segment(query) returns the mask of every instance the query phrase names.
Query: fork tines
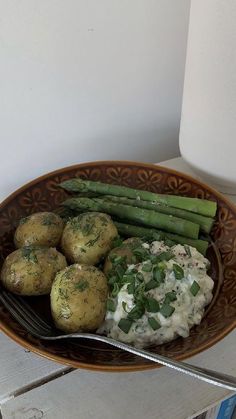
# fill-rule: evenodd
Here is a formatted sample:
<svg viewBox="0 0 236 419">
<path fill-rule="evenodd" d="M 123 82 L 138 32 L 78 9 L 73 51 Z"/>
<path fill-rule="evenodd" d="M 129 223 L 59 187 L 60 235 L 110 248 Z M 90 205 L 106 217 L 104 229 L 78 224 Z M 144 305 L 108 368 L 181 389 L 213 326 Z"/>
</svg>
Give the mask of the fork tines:
<svg viewBox="0 0 236 419">
<path fill-rule="evenodd" d="M 0 300 L 9 311 L 16 320 L 30 333 L 39 337 L 42 336 L 53 336 L 53 329 L 38 315 L 22 297 L 14 295 L 4 290 L 0 290 Z"/>
</svg>

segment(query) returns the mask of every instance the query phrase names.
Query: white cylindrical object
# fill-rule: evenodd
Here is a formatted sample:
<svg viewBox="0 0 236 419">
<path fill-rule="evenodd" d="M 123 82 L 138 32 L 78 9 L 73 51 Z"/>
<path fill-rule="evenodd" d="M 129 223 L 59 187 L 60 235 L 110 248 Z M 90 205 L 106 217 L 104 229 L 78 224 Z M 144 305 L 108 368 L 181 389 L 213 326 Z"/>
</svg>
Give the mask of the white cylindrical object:
<svg viewBox="0 0 236 419">
<path fill-rule="evenodd" d="M 224 192 L 236 193 L 236 0 L 192 0 L 191 5 L 187 53 L 181 123 L 180 134 L 180 151 L 182 156 L 192 167 L 201 176 Z"/>
</svg>

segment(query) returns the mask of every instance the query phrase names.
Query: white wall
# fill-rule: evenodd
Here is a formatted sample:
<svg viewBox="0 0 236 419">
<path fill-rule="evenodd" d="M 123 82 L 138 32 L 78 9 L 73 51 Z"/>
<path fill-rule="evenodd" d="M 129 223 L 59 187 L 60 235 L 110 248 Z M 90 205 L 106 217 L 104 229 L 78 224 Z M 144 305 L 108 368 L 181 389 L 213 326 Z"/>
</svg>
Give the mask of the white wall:
<svg viewBox="0 0 236 419">
<path fill-rule="evenodd" d="M 0 191 L 3 196 L 28 180 L 50 170 L 79 162 L 106 159 L 125 159 L 155 162 L 178 155 L 178 139 L 189 10 L 189 0 L 0 0 L 0 138 L 1 144 L 0 167 Z"/>
</svg>

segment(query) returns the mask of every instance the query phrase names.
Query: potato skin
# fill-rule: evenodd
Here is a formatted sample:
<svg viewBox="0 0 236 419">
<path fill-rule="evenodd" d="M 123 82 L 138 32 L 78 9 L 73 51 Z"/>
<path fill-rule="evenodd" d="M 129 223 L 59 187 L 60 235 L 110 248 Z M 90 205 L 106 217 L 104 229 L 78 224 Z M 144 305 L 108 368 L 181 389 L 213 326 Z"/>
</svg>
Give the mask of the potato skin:
<svg viewBox="0 0 236 419">
<path fill-rule="evenodd" d="M 70 262 L 75 263 L 76 262 L 89 265 L 96 265 L 109 251 L 111 249 L 113 240 L 118 234 L 117 230 L 109 215 L 103 213 L 93 212 L 84 213 L 77 216 L 68 221 L 63 232 L 61 242 L 61 246 L 65 255 Z"/>
<path fill-rule="evenodd" d="M 57 271 L 61 270 L 67 266 L 65 257 L 54 248 L 50 248 L 33 246 L 29 246 L 16 250 L 8 255 L 4 262 L 1 273 L 1 281 L 8 290 L 16 294 L 28 296 L 33 296 L 49 294 L 51 289 L 52 283 Z"/>
<path fill-rule="evenodd" d="M 38 212 L 26 217 L 21 219 L 19 224 L 15 232 L 14 239 L 15 246 L 18 248 L 25 246 L 34 245 L 38 245 L 52 247 L 57 246 L 60 240 L 64 226 L 63 220 L 58 215 L 51 212 Z"/>
<path fill-rule="evenodd" d="M 50 296 L 52 317 L 53 317 L 56 327 L 66 332 L 70 333 L 78 331 L 94 331 L 99 327 L 104 319 L 106 311 L 106 306 L 108 291 L 107 280 L 103 273 L 95 267 L 86 265 L 74 264 L 57 273 L 53 283 Z"/>
<path fill-rule="evenodd" d="M 110 272 L 111 274 L 114 266 L 116 266 L 112 263 L 112 259 L 117 257 L 121 257 L 123 258 L 122 265 L 127 268 L 128 265 L 134 263 L 135 265 L 138 261 L 138 258 L 134 255 L 133 250 L 138 247 L 142 245 L 142 240 L 139 238 L 134 237 L 132 238 L 127 239 L 118 247 L 114 248 L 111 250 L 106 258 L 105 263 L 103 269 L 104 275 L 109 276 Z"/>
</svg>

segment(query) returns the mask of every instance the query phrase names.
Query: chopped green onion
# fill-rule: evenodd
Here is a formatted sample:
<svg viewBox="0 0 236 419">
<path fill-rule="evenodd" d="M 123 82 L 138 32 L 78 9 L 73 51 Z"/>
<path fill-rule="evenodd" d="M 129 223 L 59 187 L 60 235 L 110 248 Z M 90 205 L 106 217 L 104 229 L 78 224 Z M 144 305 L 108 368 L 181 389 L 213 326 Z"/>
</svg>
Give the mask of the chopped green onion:
<svg viewBox="0 0 236 419">
<path fill-rule="evenodd" d="M 123 318 L 119 321 L 118 326 L 124 333 L 128 334 L 129 331 L 132 325 L 133 321 L 127 318 Z"/>
<path fill-rule="evenodd" d="M 153 270 L 153 279 L 159 283 L 164 282 L 165 276 L 165 271 L 161 268 L 159 266 L 155 266 Z"/>
<path fill-rule="evenodd" d="M 175 243 L 177 242 L 172 241 L 172 240 L 167 238 L 167 239 L 164 240 L 165 245 L 170 246 L 168 247 L 172 247 L 177 244 Z"/>
<path fill-rule="evenodd" d="M 122 302 L 122 307 L 125 312 L 128 313 L 127 310 L 127 303 L 123 301 Z"/>
<path fill-rule="evenodd" d="M 149 261 L 148 261 L 144 263 L 142 267 L 142 271 L 145 272 L 151 272 L 152 270 L 152 263 Z"/>
<path fill-rule="evenodd" d="M 120 247 L 122 245 L 123 241 L 123 239 L 121 239 L 121 237 L 119 235 L 115 237 L 112 242 L 112 248 Z"/>
<path fill-rule="evenodd" d="M 137 259 L 135 255 L 132 255 L 131 259 L 131 263 L 136 264 L 137 263 Z"/>
<path fill-rule="evenodd" d="M 123 280 L 124 279 L 126 283 L 130 283 L 134 281 L 135 279 L 135 277 L 133 273 L 129 272 L 128 272 L 123 276 Z"/>
<path fill-rule="evenodd" d="M 160 313 L 166 318 L 170 317 L 174 311 L 175 309 L 174 307 L 168 304 L 165 304 L 165 303 L 161 306 L 160 311 Z"/>
<path fill-rule="evenodd" d="M 113 312 L 115 312 L 116 308 L 115 302 L 113 300 L 109 299 L 107 301 L 107 310 Z"/>
<path fill-rule="evenodd" d="M 108 281 L 109 285 L 113 285 L 116 281 L 117 279 L 112 273 L 112 276 L 109 275 L 108 277 Z"/>
<path fill-rule="evenodd" d="M 184 248 L 186 252 L 186 254 L 190 257 L 192 257 L 191 251 L 189 246 L 185 244 L 184 243 Z"/>
<path fill-rule="evenodd" d="M 115 255 L 114 259 L 111 261 L 115 264 L 120 264 L 120 263 L 125 261 L 125 257 L 123 256 L 119 256 L 121 255 L 117 256 Z"/>
<path fill-rule="evenodd" d="M 161 261 L 163 262 L 159 262 L 158 264 L 158 268 L 162 269 L 166 269 L 167 266 L 165 262 Z"/>
<path fill-rule="evenodd" d="M 145 287 L 145 291 L 150 291 L 148 290 L 154 289 L 158 287 L 159 287 L 160 283 L 156 281 L 153 279 L 150 280 L 150 281 L 146 283 Z"/>
<path fill-rule="evenodd" d="M 119 291 L 119 285 L 116 283 L 113 284 L 113 289 L 111 293 L 112 298 L 113 297 L 116 297 L 118 295 Z"/>
<path fill-rule="evenodd" d="M 156 330 L 160 328 L 161 326 L 159 322 L 153 317 L 149 317 L 148 320 L 148 322 L 150 326 L 153 330 Z"/>
<path fill-rule="evenodd" d="M 143 261 L 149 258 L 149 253 L 146 249 L 142 247 L 139 247 L 133 250 L 133 254 L 138 257 L 141 261 Z"/>
<path fill-rule="evenodd" d="M 184 271 L 179 265 L 175 264 L 173 264 L 173 269 L 175 277 L 177 280 L 181 280 L 184 276 Z"/>
<path fill-rule="evenodd" d="M 156 263 L 163 261 L 168 261 L 174 257 L 172 256 L 174 256 L 172 252 L 169 251 L 165 251 L 156 256 L 157 260 L 156 258 L 157 262 Z"/>
<path fill-rule="evenodd" d="M 135 287 L 134 298 L 135 296 L 135 301 L 137 301 L 142 302 L 144 297 L 145 285 L 145 283 L 143 282 L 141 283 L 137 286 Z"/>
<path fill-rule="evenodd" d="M 137 320 L 142 317 L 145 311 L 144 307 L 140 304 L 137 304 L 128 314 L 128 318 L 132 320 Z"/>
<path fill-rule="evenodd" d="M 115 267 L 115 274 L 117 274 L 118 278 L 121 279 L 123 278 L 125 271 L 125 269 L 120 265 L 119 265 Z"/>
<path fill-rule="evenodd" d="M 173 301 L 177 300 L 176 293 L 175 291 L 170 291 L 172 292 L 167 292 L 165 295 L 165 299 L 163 304 L 168 304 Z"/>
<path fill-rule="evenodd" d="M 156 255 L 152 255 L 150 256 L 150 260 L 153 264 L 157 264 L 158 263 L 157 256 Z"/>
<path fill-rule="evenodd" d="M 199 284 L 195 281 L 194 281 L 191 286 L 190 288 L 190 292 L 191 292 L 193 296 L 196 296 L 200 289 L 200 288 Z"/>
<path fill-rule="evenodd" d="M 142 273 L 140 272 L 139 271 L 136 275 L 136 279 L 141 282 L 145 281 L 144 280 L 144 277 Z"/>
<path fill-rule="evenodd" d="M 157 312 L 161 309 L 160 308 L 158 301 L 155 299 L 150 297 L 145 300 L 145 307 L 148 312 L 156 313 Z"/>
<path fill-rule="evenodd" d="M 135 284 L 133 283 L 129 283 L 127 287 L 128 294 L 134 294 L 135 288 Z"/>
</svg>

